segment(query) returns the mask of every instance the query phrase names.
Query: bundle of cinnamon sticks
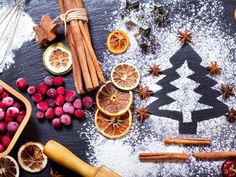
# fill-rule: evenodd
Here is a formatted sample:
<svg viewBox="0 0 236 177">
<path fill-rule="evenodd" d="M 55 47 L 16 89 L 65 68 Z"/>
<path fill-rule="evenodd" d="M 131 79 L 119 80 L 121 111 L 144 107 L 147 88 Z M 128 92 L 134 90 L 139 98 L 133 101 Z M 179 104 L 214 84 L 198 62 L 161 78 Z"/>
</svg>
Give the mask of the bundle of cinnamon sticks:
<svg viewBox="0 0 236 177">
<path fill-rule="evenodd" d="M 83 21 L 78 19 L 79 20 L 72 20 L 68 22 L 66 28 L 66 35 L 70 48 L 72 54 L 73 62 L 73 70 L 74 82 L 77 92 L 80 94 L 96 89 L 100 84 L 106 82 L 104 77 L 98 60 L 93 49 L 91 40 L 87 21 Z M 58 3 L 61 13 L 64 14 L 70 10 L 74 9 L 83 8 L 83 4 L 82 0 L 58 0 Z"/>
</svg>

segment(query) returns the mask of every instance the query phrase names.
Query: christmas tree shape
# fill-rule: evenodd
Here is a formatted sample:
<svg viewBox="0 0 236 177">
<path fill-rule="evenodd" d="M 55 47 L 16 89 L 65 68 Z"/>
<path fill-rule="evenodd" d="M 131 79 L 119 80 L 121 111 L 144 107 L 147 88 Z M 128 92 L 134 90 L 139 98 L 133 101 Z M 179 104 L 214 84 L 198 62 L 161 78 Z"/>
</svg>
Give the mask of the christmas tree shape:
<svg viewBox="0 0 236 177">
<path fill-rule="evenodd" d="M 159 98 L 153 102 L 147 107 L 152 115 L 170 118 L 179 121 L 179 134 L 196 134 L 197 130 L 197 123 L 201 121 L 207 120 L 218 117 L 224 115 L 227 110 L 227 106 L 216 98 L 222 94 L 218 91 L 211 88 L 218 83 L 216 81 L 207 76 L 208 72 L 204 66 L 200 65 L 201 61 L 201 57 L 197 54 L 189 44 L 185 44 L 169 59 L 173 67 L 163 71 L 162 73 L 166 76 L 156 84 L 162 87 L 162 89 L 154 93 L 153 96 Z"/>
</svg>

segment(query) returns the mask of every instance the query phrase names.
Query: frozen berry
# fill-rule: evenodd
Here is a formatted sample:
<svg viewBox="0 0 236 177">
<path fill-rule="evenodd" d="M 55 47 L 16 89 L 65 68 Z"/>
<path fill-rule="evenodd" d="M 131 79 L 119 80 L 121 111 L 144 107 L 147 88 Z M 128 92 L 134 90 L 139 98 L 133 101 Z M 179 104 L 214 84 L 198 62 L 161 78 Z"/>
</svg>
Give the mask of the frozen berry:
<svg viewBox="0 0 236 177">
<path fill-rule="evenodd" d="M 65 101 L 64 96 L 60 95 L 58 97 L 57 95 L 56 101 L 56 105 L 59 106 L 63 106 L 63 105 Z"/>
<path fill-rule="evenodd" d="M 77 109 L 81 109 L 82 107 L 82 103 L 80 99 L 76 99 L 73 103 L 73 106 Z"/>
<path fill-rule="evenodd" d="M 43 120 L 44 118 L 44 113 L 40 111 L 39 110 L 36 114 L 38 120 Z"/>
<path fill-rule="evenodd" d="M 71 102 L 75 100 L 76 98 L 76 92 L 74 90 L 70 90 L 66 93 L 65 98 L 65 99 L 67 102 Z"/>
<path fill-rule="evenodd" d="M 19 78 L 18 80 L 17 78 L 16 84 L 18 88 L 22 90 L 26 89 L 27 85 L 27 81 L 23 78 Z"/>
<path fill-rule="evenodd" d="M 6 91 L 4 91 L 2 95 L 2 99 L 9 96 L 11 95 Z"/>
<path fill-rule="evenodd" d="M 0 94 L 1 96 L 4 92 L 4 89 L 1 85 L 0 87 Z"/>
<path fill-rule="evenodd" d="M 54 114 L 58 117 L 60 117 L 64 112 L 62 107 L 56 107 L 54 110 Z"/>
<path fill-rule="evenodd" d="M 65 88 L 61 86 L 57 88 L 57 91 L 58 95 L 64 95 L 65 93 Z"/>
<path fill-rule="evenodd" d="M 41 112 L 45 112 L 48 108 L 48 104 L 47 103 L 42 101 L 43 102 L 38 103 L 37 106 L 38 110 L 43 111 Z"/>
<path fill-rule="evenodd" d="M 43 98 L 42 94 L 38 93 L 36 93 L 31 96 L 31 97 L 33 101 L 37 103 L 42 101 L 43 99 Z"/>
<path fill-rule="evenodd" d="M 44 83 L 49 87 L 52 87 L 53 85 L 54 78 L 50 76 L 46 76 L 44 79 Z"/>
<path fill-rule="evenodd" d="M 66 102 L 63 106 L 63 110 L 65 113 L 72 114 L 74 113 L 74 108 L 72 104 L 67 102 L 67 104 Z"/>
<path fill-rule="evenodd" d="M 3 109 L 1 107 L 0 110 L 0 119 L 1 121 L 4 117 L 5 113 Z"/>
<path fill-rule="evenodd" d="M 58 76 L 54 78 L 54 85 L 55 87 L 59 87 L 63 85 L 64 84 L 64 80 L 63 77 L 59 76 Z"/>
<path fill-rule="evenodd" d="M 84 116 L 85 115 L 83 110 L 79 109 L 74 111 L 74 116 L 77 118 L 83 118 Z"/>
<path fill-rule="evenodd" d="M 19 114 L 19 109 L 15 107 L 9 107 L 7 110 L 7 114 L 12 117 L 16 118 Z"/>
<path fill-rule="evenodd" d="M 19 126 L 20 125 L 16 122 L 10 122 L 7 124 L 7 128 L 8 132 L 13 133 L 15 133 L 17 130 Z"/>
<path fill-rule="evenodd" d="M 59 118 L 54 118 L 52 121 L 52 126 L 56 128 L 60 127 L 61 125 L 61 119 Z"/>
<path fill-rule="evenodd" d="M 42 82 L 42 84 L 41 82 L 38 86 L 38 92 L 43 95 L 45 95 L 47 92 L 47 85 L 46 84 Z"/>
<path fill-rule="evenodd" d="M 11 141 L 11 138 L 9 136 L 5 135 L 4 135 L 1 140 L 1 143 L 5 148 L 8 147 Z"/>
<path fill-rule="evenodd" d="M 88 109 L 92 107 L 93 105 L 93 101 L 91 97 L 85 97 L 82 99 L 82 103 L 84 107 Z"/>
<path fill-rule="evenodd" d="M 5 132 L 7 128 L 7 124 L 6 123 L 2 121 L 1 123 L 0 121 L 0 133 L 1 133 Z"/>
<path fill-rule="evenodd" d="M 5 113 L 4 119 L 6 123 L 10 122 L 14 120 L 14 117 L 11 116 L 7 113 Z"/>
<path fill-rule="evenodd" d="M 19 114 L 25 116 L 26 115 L 26 111 L 23 109 L 19 111 Z"/>
<path fill-rule="evenodd" d="M 53 108 L 49 107 L 46 111 L 45 114 L 45 118 L 49 120 L 53 119 L 54 117 L 54 112 Z"/>
<path fill-rule="evenodd" d="M 62 124 L 66 125 L 70 125 L 71 123 L 71 117 L 69 115 L 65 114 L 63 114 L 60 118 Z"/>
<path fill-rule="evenodd" d="M 21 115 L 19 114 L 16 119 L 16 121 L 20 124 L 23 120 L 25 116 L 23 115 Z"/>
<path fill-rule="evenodd" d="M 4 152 L 4 148 L 0 143 L 0 153 Z"/>
<path fill-rule="evenodd" d="M 11 106 L 12 104 L 13 106 L 14 100 L 12 97 L 6 97 L 2 99 L 2 105 L 7 108 Z"/>
<path fill-rule="evenodd" d="M 28 94 L 33 95 L 35 92 L 36 94 L 37 89 L 36 86 L 29 86 L 27 90 Z"/>
<path fill-rule="evenodd" d="M 56 105 L 56 100 L 52 99 L 48 99 L 47 102 L 50 108 L 51 106 L 53 109 Z"/>
<path fill-rule="evenodd" d="M 18 102 L 14 102 L 12 106 L 13 107 L 20 109 L 21 107 L 20 103 Z"/>
<path fill-rule="evenodd" d="M 56 98 L 57 97 L 57 93 L 56 89 L 52 88 L 50 88 L 47 92 L 48 97 L 52 98 Z"/>
</svg>

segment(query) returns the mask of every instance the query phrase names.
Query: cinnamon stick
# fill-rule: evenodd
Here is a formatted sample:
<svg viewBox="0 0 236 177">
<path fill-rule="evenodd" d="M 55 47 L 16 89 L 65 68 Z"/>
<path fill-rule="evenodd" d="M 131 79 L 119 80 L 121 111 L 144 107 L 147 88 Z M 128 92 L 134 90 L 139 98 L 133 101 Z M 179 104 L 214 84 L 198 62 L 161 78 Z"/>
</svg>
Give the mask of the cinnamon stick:
<svg viewBox="0 0 236 177">
<path fill-rule="evenodd" d="M 236 152 L 197 152 L 192 154 L 195 158 L 205 160 L 217 160 L 231 158 L 236 157 Z"/>
<path fill-rule="evenodd" d="M 95 53 L 93 49 L 89 33 L 88 26 L 84 25 L 82 21 L 80 19 L 79 22 L 79 26 L 84 39 L 90 54 L 95 68 L 97 73 L 97 75 L 99 79 L 102 83 L 105 83 L 105 79 L 102 72 L 100 65 L 98 61 Z M 82 1 L 80 0 L 74 0 L 76 8 L 82 8 L 83 6 Z"/>
<path fill-rule="evenodd" d="M 178 144 L 193 145 L 209 145 L 211 144 L 211 140 L 206 138 L 167 138 L 169 137 L 163 139 L 163 140 L 165 144 Z"/>
<path fill-rule="evenodd" d="M 90 74 L 89 71 L 86 57 L 85 52 L 85 50 L 83 44 L 83 38 L 80 30 L 79 25 L 77 20 L 71 20 L 68 24 L 68 26 L 70 26 L 71 31 L 74 41 L 76 48 L 76 53 L 79 59 L 79 63 L 82 71 L 82 73 L 84 80 L 86 90 L 92 90 L 93 88 L 93 87 Z M 67 11 L 75 8 L 72 1 L 70 0 L 64 0 L 64 2 L 65 10 Z"/>
<path fill-rule="evenodd" d="M 85 91 L 83 87 L 83 83 L 82 72 L 78 62 L 78 57 L 77 59 L 75 47 L 73 39 L 71 32 L 70 26 L 68 26 L 67 40 L 68 40 L 72 56 L 73 61 L 72 64 L 73 68 L 74 84 L 76 89 L 79 94 L 85 93 Z M 63 15 L 65 12 L 65 10 L 63 0 L 58 0 L 58 5 L 61 12 Z"/>
<path fill-rule="evenodd" d="M 142 161 L 150 161 L 167 160 L 187 160 L 189 159 L 189 155 L 184 153 L 180 153 L 166 152 L 162 152 L 160 153 L 140 153 L 139 156 L 139 160 Z"/>
</svg>

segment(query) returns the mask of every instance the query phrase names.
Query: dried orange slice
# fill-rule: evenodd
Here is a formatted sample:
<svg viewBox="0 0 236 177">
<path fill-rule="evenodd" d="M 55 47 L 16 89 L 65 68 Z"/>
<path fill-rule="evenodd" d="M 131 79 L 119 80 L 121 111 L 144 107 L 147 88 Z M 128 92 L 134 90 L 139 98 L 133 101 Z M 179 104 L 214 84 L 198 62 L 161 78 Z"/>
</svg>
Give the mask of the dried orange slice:
<svg viewBox="0 0 236 177">
<path fill-rule="evenodd" d="M 126 63 L 121 63 L 117 65 L 112 69 L 111 76 L 111 80 L 114 85 L 120 89 L 125 90 L 131 90 L 138 86 L 140 79 L 140 74 L 136 67 L 130 64 Z"/>
<path fill-rule="evenodd" d="M 107 47 L 110 52 L 114 54 L 120 54 L 124 52 L 128 49 L 129 45 L 129 39 L 126 33 L 120 30 L 114 30 L 116 31 L 112 31 L 108 36 L 107 41 Z"/>
<path fill-rule="evenodd" d="M 133 95 L 131 91 L 123 91 L 118 89 L 109 81 L 102 86 L 101 86 L 97 93 L 96 98 L 96 103 L 99 110 L 106 115 L 111 116 L 118 116 L 123 114 L 129 110 L 133 100 Z"/>
<path fill-rule="evenodd" d="M 125 113 L 119 116 L 110 117 L 105 115 L 98 109 L 97 110 L 95 114 L 95 123 L 96 127 L 99 131 L 102 134 L 106 137 L 113 139 L 119 138 L 127 134 L 129 131 L 131 127 L 132 123 L 132 115 L 130 110 L 129 110 Z"/>
<path fill-rule="evenodd" d="M 46 167 L 48 160 L 47 156 L 43 153 L 43 147 L 44 147 L 41 143 L 37 142 L 29 142 L 21 146 L 18 152 L 18 161 L 21 167 L 26 171 L 33 173 L 39 172 L 43 170 Z"/>
<path fill-rule="evenodd" d="M 19 177 L 19 167 L 15 159 L 10 156 L 7 156 L 0 158 L 0 176 L 3 177 Z"/>
</svg>

